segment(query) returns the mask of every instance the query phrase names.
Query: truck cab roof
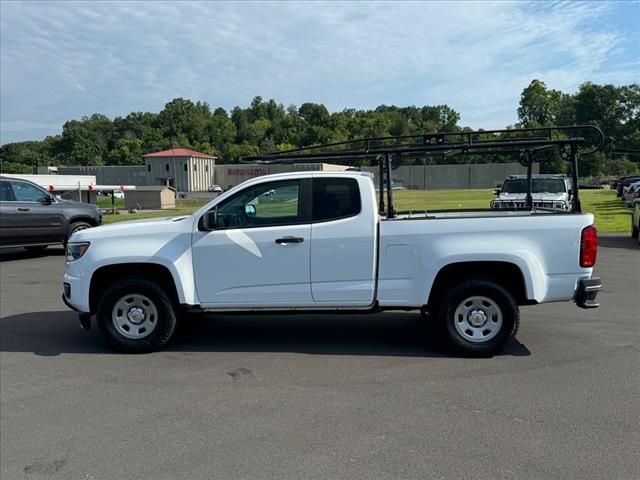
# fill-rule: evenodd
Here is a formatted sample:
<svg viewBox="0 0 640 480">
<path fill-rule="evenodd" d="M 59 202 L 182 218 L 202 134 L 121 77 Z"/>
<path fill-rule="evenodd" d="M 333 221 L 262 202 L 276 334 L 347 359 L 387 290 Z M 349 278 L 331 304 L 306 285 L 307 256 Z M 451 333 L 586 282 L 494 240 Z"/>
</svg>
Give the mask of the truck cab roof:
<svg viewBox="0 0 640 480">
<path fill-rule="evenodd" d="M 568 180 L 567 176 L 563 174 L 533 174 L 531 178 L 540 179 L 561 179 Z M 528 175 L 522 174 L 515 174 L 513 175 L 509 175 L 505 180 L 518 179 L 526 179 Z"/>
</svg>

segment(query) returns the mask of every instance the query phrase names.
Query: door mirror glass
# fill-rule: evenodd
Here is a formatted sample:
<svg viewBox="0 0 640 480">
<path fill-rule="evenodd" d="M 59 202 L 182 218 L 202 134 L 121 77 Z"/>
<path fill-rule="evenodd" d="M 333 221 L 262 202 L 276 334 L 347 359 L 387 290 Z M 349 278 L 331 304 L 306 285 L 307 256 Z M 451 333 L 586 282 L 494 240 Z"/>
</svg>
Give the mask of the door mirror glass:
<svg viewBox="0 0 640 480">
<path fill-rule="evenodd" d="M 41 198 L 40 201 L 42 204 L 47 205 L 51 204 L 55 202 L 55 199 L 53 195 L 51 194 L 47 194 L 47 195 Z"/>
<path fill-rule="evenodd" d="M 251 204 L 247 204 L 246 206 L 245 204 L 245 214 L 249 217 L 255 217 L 256 215 L 256 208 L 255 206 Z"/>
<path fill-rule="evenodd" d="M 217 208 L 215 208 L 207 212 L 203 215 L 203 228 L 209 231 L 214 230 L 217 226 Z"/>
</svg>

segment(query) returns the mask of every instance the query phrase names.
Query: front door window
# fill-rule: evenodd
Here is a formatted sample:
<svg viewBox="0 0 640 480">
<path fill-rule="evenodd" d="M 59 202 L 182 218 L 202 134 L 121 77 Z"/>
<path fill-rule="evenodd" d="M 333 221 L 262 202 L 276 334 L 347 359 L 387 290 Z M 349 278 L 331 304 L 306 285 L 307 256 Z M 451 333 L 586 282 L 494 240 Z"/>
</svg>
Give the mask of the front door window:
<svg viewBox="0 0 640 480">
<path fill-rule="evenodd" d="M 247 188 L 233 197 L 218 206 L 217 223 L 219 229 L 232 228 L 244 228 L 289 225 L 293 225 L 301 222 L 300 207 L 300 182 L 296 180 L 262 184 Z"/>
<path fill-rule="evenodd" d="M 19 182 L 11 182 L 11 186 L 14 194 L 15 200 L 19 202 L 42 202 L 47 198 L 47 194 L 41 189 L 27 183 Z"/>
</svg>

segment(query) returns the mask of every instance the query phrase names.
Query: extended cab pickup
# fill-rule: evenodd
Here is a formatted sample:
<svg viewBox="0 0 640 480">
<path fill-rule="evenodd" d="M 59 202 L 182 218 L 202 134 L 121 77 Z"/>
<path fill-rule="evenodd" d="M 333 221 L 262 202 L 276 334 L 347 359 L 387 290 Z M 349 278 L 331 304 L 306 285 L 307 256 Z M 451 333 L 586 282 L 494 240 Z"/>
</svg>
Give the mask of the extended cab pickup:
<svg viewBox="0 0 640 480">
<path fill-rule="evenodd" d="M 76 232 L 68 245 L 63 298 L 67 305 L 78 312 L 86 329 L 95 314 L 100 333 L 117 349 L 133 352 L 158 350 L 172 337 L 179 313 L 191 311 L 228 312 L 234 311 L 373 312 L 384 310 L 418 310 L 436 320 L 454 346 L 469 353 L 485 355 L 500 351 L 514 336 L 519 324 L 519 305 L 574 300 L 580 308 L 597 307 L 596 296 L 601 287 L 600 279 L 591 279 L 598 245 L 592 215 L 528 211 L 494 211 L 398 215 L 389 220 L 377 211 L 375 188 L 370 174 L 361 172 L 297 172 L 257 177 L 231 189 L 191 215 L 166 219 L 134 221 Z"/>
</svg>

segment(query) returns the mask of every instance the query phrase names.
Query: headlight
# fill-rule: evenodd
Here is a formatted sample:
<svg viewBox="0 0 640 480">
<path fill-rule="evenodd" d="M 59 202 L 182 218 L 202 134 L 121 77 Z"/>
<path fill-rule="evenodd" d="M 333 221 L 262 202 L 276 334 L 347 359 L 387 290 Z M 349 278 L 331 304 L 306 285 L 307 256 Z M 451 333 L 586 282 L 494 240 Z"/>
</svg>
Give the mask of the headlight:
<svg viewBox="0 0 640 480">
<path fill-rule="evenodd" d="M 71 262 L 77 260 L 82 257 L 90 246 L 90 242 L 85 242 L 81 243 L 68 243 L 66 249 L 66 258 L 67 262 Z"/>
</svg>

